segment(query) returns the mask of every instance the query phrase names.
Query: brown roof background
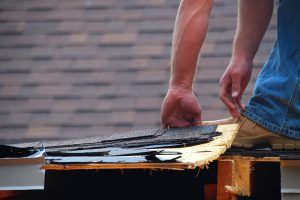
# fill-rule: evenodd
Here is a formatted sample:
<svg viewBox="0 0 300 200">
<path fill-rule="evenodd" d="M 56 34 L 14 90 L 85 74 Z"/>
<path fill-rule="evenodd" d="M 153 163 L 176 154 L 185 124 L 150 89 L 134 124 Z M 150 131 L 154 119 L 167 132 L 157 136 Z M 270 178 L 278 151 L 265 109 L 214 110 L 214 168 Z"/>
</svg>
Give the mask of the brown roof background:
<svg viewBox="0 0 300 200">
<path fill-rule="evenodd" d="M 168 85 L 171 42 L 174 23 L 179 1 L 167 0 L 55 0 L 48 1 L 33 0 L 0 0 L 0 142 L 10 142 L 16 140 L 24 140 L 64 138 L 103 135 L 132 130 L 153 128 L 160 125 L 160 107 Z M 195 90 L 202 107 L 204 120 L 219 119 L 229 115 L 224 106 L 218 98 L 218 81 L 227 66 L 230 57 L 232 40 L 236 23 L 237 7 L 237 0 L 216 0 L 211 16 L 208 34 L 201 53 L 197 76 L 195 82 Z M 276 23 L 274 17 L 257 55 L 252 80 L 244 97 L 248 100 L 255 79 L 274 43 L 276 32 Z"/>
</svg>

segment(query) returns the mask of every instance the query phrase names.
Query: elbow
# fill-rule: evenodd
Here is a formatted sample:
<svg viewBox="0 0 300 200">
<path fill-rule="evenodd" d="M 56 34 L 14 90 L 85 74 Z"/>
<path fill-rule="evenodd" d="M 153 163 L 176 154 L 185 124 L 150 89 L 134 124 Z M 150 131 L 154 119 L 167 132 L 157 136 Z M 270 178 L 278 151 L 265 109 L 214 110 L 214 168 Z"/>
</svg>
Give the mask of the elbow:
<svg viewBox="0 0 300 200">
<path fill-rule="evenodd" d="M 192 5 L 197 7 L 201 7 L 203 6 L 208 7 L 212 7 L 212 6 L 214 2 L 214 0 L 181 0 L 181 4 L 184 5 Z"/>
<path fill-rule="evenodd" d="M 213 0 L 181 0 L 181 3 L 190 3 L 188 4 L 192 3 L 201 4 L 212 5 L 213 4 Z"/>
<path fill-rule="evenodd" d="M 213 6 L 214 0 L 181 0 L 180 7 L 181 12 L 196 13 L 205 13 L 209 14 Z"/>
</svg>

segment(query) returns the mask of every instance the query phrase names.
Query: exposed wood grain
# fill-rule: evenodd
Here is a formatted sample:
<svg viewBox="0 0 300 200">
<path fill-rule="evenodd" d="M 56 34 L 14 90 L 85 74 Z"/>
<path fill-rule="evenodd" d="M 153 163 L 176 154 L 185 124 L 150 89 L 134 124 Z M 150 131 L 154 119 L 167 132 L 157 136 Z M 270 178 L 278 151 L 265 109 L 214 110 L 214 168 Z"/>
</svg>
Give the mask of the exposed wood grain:
<svg viewBox="0 0 300 200">
<path fill-rule="evenodd" d="M 237 191 L 236 195 L 243 196 L 250 196 L 251 192 L 251 174 L 252 168 L 251 166 L 252 162 L 248 160 L 234 160 L 234 172 L 233 170 L 234 185 L 237 189 Z"/>
<path fill-rule="evenodd" d="M 247 159 L 220 159 L 218 162 L 218 191 L 222 196 L 224 192 L 223 190 L 227 191 L 227 192 L 232 194 L 234 196 L 250 196 L 251 194 L 251 181 L 252 165 L 252 161 Z M 227 180 L 222 180 L 225 178 Z M 224 197 L 220 197 L 221 199 Z M 227 196 L 228 198 L 228 193 Z"/>
<path fill-rule="evenodd" d="M 176 152 L 181 152 L 182 154 L 181 158 L 177 159 L 177 161 L 184 163 L 193 163 L 194 167 L 204 166 L 215 160 L 219 158 L 219 156 L 225 152 L 231 145 L 237 133 L 239 127 L 238 124 L 230 124 L 226 125 L 220 125 L 217 127 L 217 131 L 219 131 L 223 133 L 219 136 L 215 137 L 214 140 L 208 143 L 193 146 L 182 148 L 178 148 L 158 149 L 161 150 L 165 150 L 169 152 L 173 151 Z"/>
<path fill-rule="evenodd" d="M 218 169 L 217 188 L 217 200 L 233 200 L 236 198 L 231 193 L 225 190 L 225 186 L 232 186 L 234 182 L 233 174 L 234 162 L 233 160 L 224 160 L 218 162 Z"/>
</svg>

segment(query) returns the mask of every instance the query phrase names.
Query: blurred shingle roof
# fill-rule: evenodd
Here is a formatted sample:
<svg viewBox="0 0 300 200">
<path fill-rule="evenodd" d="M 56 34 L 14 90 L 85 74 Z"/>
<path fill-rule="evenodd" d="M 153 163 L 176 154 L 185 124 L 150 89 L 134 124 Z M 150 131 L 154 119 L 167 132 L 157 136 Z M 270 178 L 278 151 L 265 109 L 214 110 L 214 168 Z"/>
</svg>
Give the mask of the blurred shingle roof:
<svg viewBox="0 0 300 200">
<path fill-rule="evenodd" d="M 101 135 L 130 130 L 152 128 L 160 125 L 160 107 L 167 88 L 169 76 L 169 63 L 172 32 L 179 1 L 167 0 L 55 0 L 48 1 L 33 0 L 0 0 L 0 141 L 6 141 L 18 139 L 55 138 Z M 237 4 L 236 0 L 216 0 L 211 17 L 209 32 L 200 59 L 199 73 L 195 81 L 195 89 L 203 109 L 203 119 L 216 119 L 228 116 L 226 109 L 218 98 L 218 80 L 225 69 L 230 57 L 232 40 L 236 22 Z M 274 42 L 276 26 L 274 18 L 257 56 L 252 83 L 246 93 L 247 98 L 259 69 L 267 56 Z"/>
</svg>

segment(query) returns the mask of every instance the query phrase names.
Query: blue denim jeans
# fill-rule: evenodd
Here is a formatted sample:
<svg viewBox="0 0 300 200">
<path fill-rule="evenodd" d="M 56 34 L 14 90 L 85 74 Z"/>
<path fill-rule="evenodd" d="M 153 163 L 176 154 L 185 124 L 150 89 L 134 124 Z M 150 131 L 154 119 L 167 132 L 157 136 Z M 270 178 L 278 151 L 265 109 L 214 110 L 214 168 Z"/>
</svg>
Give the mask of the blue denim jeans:
<svg viewBox="0 0 300 200">
<path fill-rule="evenodd" d="M 275 133 L 292 138 L 300 139 L 300 0 L 280 0 L 278 5 L 277 20 L 277 39 L 270 55 L 259 75 L 254 86 L 254 93 L 246 107 L 246 111 L 242 114 L 263 127 Z"/>
</svg>

